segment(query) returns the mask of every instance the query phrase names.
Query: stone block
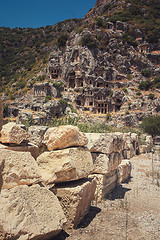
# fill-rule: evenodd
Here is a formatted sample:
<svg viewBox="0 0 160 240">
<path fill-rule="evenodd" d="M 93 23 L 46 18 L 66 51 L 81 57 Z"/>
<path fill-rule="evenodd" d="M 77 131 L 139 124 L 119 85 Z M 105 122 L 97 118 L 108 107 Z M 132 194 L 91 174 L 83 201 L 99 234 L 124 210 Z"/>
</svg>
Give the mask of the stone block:
<svg viewBox="0 0 160 240">
<path fill-rule="evenodd" d="M 85 145 L 88 143 L 88 139 L 86 138 L 85 134 L 79 131 L 78 127 L 77 127 L 69 125 L 68 126 L 64 126 L 49 128 L 46 133 L 45 133 L 43 142 L 47 147 L 49 151 L 55 150 L 58 149 L 64 149 L 68 147 L 84 146 Z"/>
<path fill-rule="evenodd" d="M 117 186 L 118 176 L 116 172 L 115 170 L 114 172 L 107 174 L 93 174 L 88 176 L 91 177 L 95 179 L 97 184 L 97 186 L 96 188 L 94 200 L 97 202 L 101 202 L 101 200 L 105 198 L 113 189 Z"/>
<path fill-rule="evenodd" d="M 89 148 L 91 152 L 97 153 L 101 153 L 108 154 L 108 155 L 114 152 L 118 152 L 121 153 L 123 148 L 123 135 L 124 134 L 116 132 L 118 133 L 112 133 L 102 134 L 96 135 L 92 134 L 86 135 L 88 138 L 92 138 L 92 136 L 93 135 L 93 137 L 96 136 L 95 141 L 89 140 Z"/>
<path fill-rule="evenodd" d="M 117 168 L 120 163 L 122 158 L 122 154 L 118 153 L 112 153 L 109 155 L 106 154 L 92 153 L 93 163 L 94 168 L 93 172 L 96 173 L 105 174 L 117 169 Z"/>
<path fill-rule="evenodd" d="M 4 149 L 0 149 L 0 158 L 1 172 L 0 170 L 1 175 L 0 178 L 2 183 L 0 184 L 2 189 L 9 189 L 14 187 L 18 185 L 31 185 L 41 181 L 40 171 L 39 170 L 38 165 L 34 158 L 33 158 L 29 152 L 18 152 Z"/>
<path fill-rule="evenodd" d="M 4 125 L 3 126 L 1 132 L 0 142 L 5 143 L 17 144 L 18 145 L 22 143 L 23 142 L 24 142 L 28 143 L 30 138 L 30 134 L 20 127 L 15 123 L 14 122 L 10 122 Z"/>
<path fill-rule="evenodd" d="M 125 182 L 131 175 L 131 167 L 132 169 L 131 164 L 132 163 L 128 160 L 122 160 L 122 161 L 118 168 L 118 182 L 119 184 Z"/>
<path fill-rule="evenodd" d="M 30 144 L 19 146 L 12 146 L 8 145 L 0 144 L 0 149 L 5 149 L 13 151 L 26 152 L 30 152 L 31 154 L 34 158 L 35 160 L 40 154 L 40 152 L 38 147 L 34 145 Z"/>
<path fill-rule="evenodd" d="M 91 153 L 89 152 L 88 148 L 82 147 L 76 147 L 74 148 L 70 148 L 48 152 L 44 152 L 37 158 L 37 162 L 41 173 L 44 184 L 47 185 L 59 182 L 63 182 L 77 180 L 88 176 L 93 170 L 93 165 Z"/>
<path fill-rule="evenodd" d="M 48 127 L 44 126 L 31 126 L 30 128 L 29 126 L 28 132 L 29 132 L 31 136 L 30 141 L 31 143 L 38 146 L 39 147 L 41 147 L 45 132 L 47 131 Z"/>
<path fill-rule="evenodd" d="M 65 225 L 65 230 L 69 229 L 74 228 L 78 225 L 90 208 L 91 202 L 93 200 L 96 187 L 96 181 L 92 179 L 82 179 L 82 180 L 65 183 L 58 185 L 51 189 L 56 195 L 57 196 L 59 200 L 65 215 L 67 219 L 67 223 Z"/>
<path fill-rule="evenodd" d="M 65 216 L 58 200 L 56 196 L 52 192 L 37 185 L 35 185 L 30 187 L 26 186 L 18 186 L 12 189 L 8 190 L 3 190 L 0 195 L 0 221 L 1 235 L 2 239 L 6 239 L 33 240 L 42 240 L 48 239 L 56 235 L 61 231 L 66 220 Z M 8 236 L 8 238 L 5 237 Z"/>
</svg>

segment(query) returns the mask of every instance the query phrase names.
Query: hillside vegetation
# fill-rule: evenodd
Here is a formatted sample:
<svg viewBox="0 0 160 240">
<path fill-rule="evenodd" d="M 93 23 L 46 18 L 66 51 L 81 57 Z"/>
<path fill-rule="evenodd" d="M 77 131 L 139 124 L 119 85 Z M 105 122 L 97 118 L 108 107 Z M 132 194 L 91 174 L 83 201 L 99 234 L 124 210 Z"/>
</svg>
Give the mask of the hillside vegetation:
<svg viewBox="0 0 160 240">
<path fill-rule="evenodd" d="M 118 1 L 118 4 L 110 3 L 105 5 L 101 14 L 109 17 L 109 20 L 113 22 L 119 21 L 133 23 L 137 24 L 137 25 L 143 29 L 146 35 L 147 42 L 152 43 L 158 43 L 160 36 L 160 4 L 158 0 L 147 0 L 149 1 L 143 0 L 127 0 L 126 2 Z"/>
<path fill-rule="evenodd" d="M 59 36 L 66 33 L 70 33 L 74 29 L 77 24 L 81 24 L 81 19 L 72 19 L 61 22 L 60 22 L 53 26 L 48 26 L 35 29 L 31 28 L 16 28 L 12 29 L 3 27 L 0 28 L 0 86 L 0 93 L 4 92 L 9 94 L 10 90 L 10 86 L 15 83 L 15 87 L 16 91 L 24 88 L 27 84 L 27 80 L 36 75 L 37 72 L 44 69 L 46 63 L 48 62 L 49 54 L 55 45 L 61 46 L 61 37 L 59 40 Z"/>
<path fill-rule="evenodd" d="M 29 80 L 45 67 L 48 61 L 49 55 L 54 46 L 64 47 L 67 40 L 73 30 L 80 32 L 85 28 L 93 28 L 96 21 L 98 27 L 105 28 L 105 24 L 101 17 L 105 18 L 114 23 L 119 20 L 123 22 L 134 23 L 144 31 L 147 42 L 154 44 L 156 45 L 154 47 L 156 50 L 160 36 L 160 5 L 158 0 L 152 0 L 148 1 L 140 0 L 127 0 L 125 1 L 110 1 L 106 4 L 103 4 L 99 7 L 90 10 L 87 16 L 94 12 L 96 17 L 94 21 L 94 16 L 86 22 L 80 19 L 72 19 L 60 22 L 53 26 L 48 26 L 35 29 L 31 28 L 21 29 L 23 28 L 15 28 L 13 29 L 2 27 L 0 29 L 0 93 L 4 92 L 10 96 L 18 90 L 22 90 L 23 88 L 22 94 L 32 87 L 33 83 L 27 84 L 28 79 Z M 83 39 L 83 44 L 89 47 L 93 47 L 99 46 L 105 49 L 106 47 L 102 37 L 102 36 L 96 36 L 98 40 L 93 42 L 91 39 Z M 135 47 L 137 43 L 134 41 L 133 30 L 134 27 L 129 29 L 129 33 L 124 36 L 124 41 L 126 41 Z M 13 83 L 15 87 L 11 92 L 10 88 Z M 88 40 L 88 43 L 84 42 Z"/>
</svg>

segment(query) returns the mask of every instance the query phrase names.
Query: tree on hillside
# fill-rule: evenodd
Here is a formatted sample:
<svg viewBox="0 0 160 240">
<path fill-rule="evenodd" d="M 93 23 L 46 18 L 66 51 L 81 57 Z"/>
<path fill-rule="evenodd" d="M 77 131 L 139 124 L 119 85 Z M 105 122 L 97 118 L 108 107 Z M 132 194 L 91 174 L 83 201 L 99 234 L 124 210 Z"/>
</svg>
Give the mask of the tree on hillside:
<svg viewBox="0 0 160 240">
<path fill-rule="evenodd" d="M 150 117 L 147 117 L 143 119 L 141 124 L 140 126 L 143 130 L 145 132 L 153 136 L 153 137 L 156 136 L 160 136 L 160 116 L 155 116 L 157 117 L 152 116 L 148 116 Z"/>
</svg>

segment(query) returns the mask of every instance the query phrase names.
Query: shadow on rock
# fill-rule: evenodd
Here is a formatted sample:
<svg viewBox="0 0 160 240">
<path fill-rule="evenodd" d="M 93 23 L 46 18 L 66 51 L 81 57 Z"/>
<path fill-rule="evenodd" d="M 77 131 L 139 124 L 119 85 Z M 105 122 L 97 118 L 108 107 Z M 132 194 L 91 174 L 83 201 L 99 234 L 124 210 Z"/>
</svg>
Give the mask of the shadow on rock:
<svg viewBox="0 0 160 240">
<path fill-rule="evenodd" d="M 51 238 L 50 240 L 65 240 L 68 236 L 69 238 L 69 234 L 68 234 L 64 231 L 62 230 L 57 236 Z"/>
<path fill-rule="evenodd" d="M 133 177 L 130 177 L 126 180 L 122 182 L 127 184 L 130 182 L 131 182 Z"/>
<path fill-rule="evenodd" d="M 120 199 L 124 199 L 125 195 L 125 193 L 131 190 L 130 188 L 126 188 L 121 185 L 119 186 L 118 186 L 104 198 L 110 200 Z"/>
<path fill-rule="evenodd" d="M 101 213 L 101 209 L 100 208 L 91 206 L 88 213 L 87 213 L 80 223 L 77 227 L 78 228 L 86 228 L 95 217 L 100 211 Z"/>
</svg>

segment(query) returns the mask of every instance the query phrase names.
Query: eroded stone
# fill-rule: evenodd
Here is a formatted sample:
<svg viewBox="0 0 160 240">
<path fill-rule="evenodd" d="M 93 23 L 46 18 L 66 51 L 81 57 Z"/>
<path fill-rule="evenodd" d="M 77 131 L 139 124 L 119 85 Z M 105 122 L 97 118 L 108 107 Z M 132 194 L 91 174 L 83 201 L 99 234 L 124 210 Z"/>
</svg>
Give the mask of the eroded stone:
<svg viewBox="0 0 160 240">
<path fill-rule="evenodd" d="M 47 239 L 56 235 L 61 231 L 66 220 L 65 216 L 58 200 L 56 196 L 52 192 L 37 185 L 31 187 L 25 186 L 18 186 L 12 189 L 8 190 L 3 190 L 0 195 L 0 225 L 3 230 L 3 234 L 11 237 L 7 239 L 31 240 L 34 239 L 38 240 L 42 240 Z"/>
<path fill-rule="evenodd" d="M 75 148 L 71 148 L 42 153 L 37 159 L 37 161 L 42 177 L 43 180 L 45 184 L 50 184 L 60 182 L 71 181 L 79 179 L 86 177 L 92 172 L 93 168 L 92 156 L 88 149 L 84 147 L 79 147 Z"/>
<path fill-rule="evenodd" d="M 96 181 L 92 179 L 83 179 L 81 180 L 72 182 L 59 185 L 56 186 L 51 190 L 55 193 L 59 200 L 63 210 L 67 219 L 67 223 L 65 225 L 65 230 L 73 228 L 77 226 L 89 209 L 92 200 L 93 200 L 96 187 Z"/>
<path fill-rule="evenodd" d="M 68 147 L 83 146 L 87 144 L 88 143 L 88 139 L 86 138 L 85 134 L 79 131 L 78 127 L 77 127 L 69 125 L 67 126 L 63 126 L 51 128 L 48 129 L 44 136 L 44 138 L 43 142 L 47 147 L 49 151 L 50 151 L 58 149 L 63 149 Z"/>
</svg>

